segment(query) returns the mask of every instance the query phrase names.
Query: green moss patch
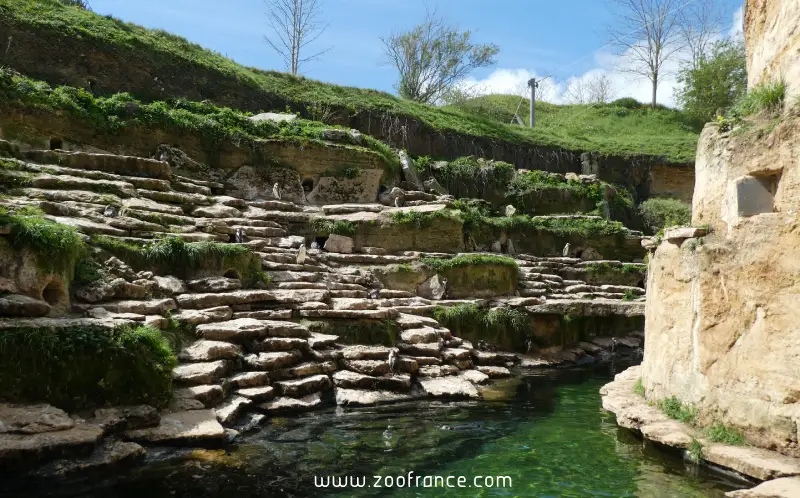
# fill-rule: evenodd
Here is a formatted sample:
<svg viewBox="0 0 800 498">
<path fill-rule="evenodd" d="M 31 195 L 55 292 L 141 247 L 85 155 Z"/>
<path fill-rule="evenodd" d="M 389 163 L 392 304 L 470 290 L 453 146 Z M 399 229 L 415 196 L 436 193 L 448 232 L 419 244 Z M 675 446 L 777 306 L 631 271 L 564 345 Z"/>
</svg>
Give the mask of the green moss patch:
<svg viewBox="0 0 800 498">
<path fill-rule="evenodd" d="M 171 370 L 177 363 L 177 359 L 159 330 L 148 327 L 123 327 L 113 328 L 81 326 L 60 328 L 22 328 L 3 330 L 0 336 L 0 398 L 14 402 L 46 402 L 67 410 L 108 405 L 128 405 L 144 403 L 162 407 L 171 400 L 172 386 Z"/>
<path fill-rule="evenodd" d="M 646 226 L 652 233 L 656 233 L 670 226 L 676 226 L 689 225 L 691 222 L 691 205 L 680 200 L 667 198 L 653 198 L 645 201 L 638 207 Z"/>
<path fill-rule="evenodd" d="M 235 270 L 243 281 L 251 283 L 268 278 L 262 271 L 259 257 L 246 246 L 213 242 L 186 242 L 178 237 L 169 237 L 140 245 L 130 243 L 104 236 L 93 236 L 90 240 L 90 244 L 105 250 L 118 257 L 135 268 L 168 272 L 184 279 L 199 271 L 220 272 Z"/>
<path fill-rule="evenodd" d="M 48 220 L 37 214 L 25 214 L 29 211 L 20 211 L 13 213 L 0 207 L 0 225 L 11 224 L 11 232 L 8 237 L 12 247 L 19 250 L 28 249 L 35 251 L 38 265 L 45 270 L 56 272 L 65 272 L 71 273 L 75 263 L 85 249 L 85 245 L 79 233 L 72 227 Z"/>
<path fill-rule="evenodd" d="M 426 266 L 437 271 L 442 271 L 450 269 L 470 266 L 489 265 L 498 265 L 511 267 L 516 270 L 519 267 L 514 259 L 506 256 L 487 255 L 479 254 L 462 254 L 449 259 L 431 258 L 422 258 L 421 262 Z"/>
<path fill-rule="evenodd" d="M 311 221 L 311 229 L 317 236 L 327 236 L 333 234 L 351 237 L 357 232 L 357 225 L 356 223 L 344 220 L 333 220 L 321 218 L 317 218 L 312 220 Z"/>
</svg>

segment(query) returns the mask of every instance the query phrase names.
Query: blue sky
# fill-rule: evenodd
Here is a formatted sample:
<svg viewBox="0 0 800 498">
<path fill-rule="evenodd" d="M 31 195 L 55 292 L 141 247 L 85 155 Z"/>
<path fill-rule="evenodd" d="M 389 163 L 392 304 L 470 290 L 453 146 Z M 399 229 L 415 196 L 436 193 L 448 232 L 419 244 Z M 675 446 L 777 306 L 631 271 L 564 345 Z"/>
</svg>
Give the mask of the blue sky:
<svg viewBox="0 0 800 498">
<path fill-rule="evenodd" d="M 460 28 L 474 30 L 475 41 L 496 43 L 500 48 L 496 66 L 476 71 L 474 79 L 491 91 L 509 91 L 532 75 L 553 74 L 553 93 L 559 93 L 570 79 L 598 71 L 613 71 L 611 50 L 605 46 L 607 39 L 606 28 L 614 19 L 605 0 L 389 0 L 322 0 L 323 16 L 331 25 L 315 45 L 317 49 L 332 48 L 320 61 L 312 62 L 300 69 L 306 76 L 339 84 L 377 89 L 392 92 L 395 79 L 395 70 L 385 65 L 380 38 L 394 31 L 410 28 L 424 18 L 426 5 Z M 259 68 L 283 70 L 282 61 L 263 40 L 269 32 L 264 1 L 258 0 L 89 0 L 94 11 L 148 27 L 164 29 L 219 52 L 241 63 Z M 743 0 L 717 0 L 722 10 L 726 31 Z M 641 84 L 627 76 L 616 75 L 617 93 L 638 94 Z"/>
</svg>

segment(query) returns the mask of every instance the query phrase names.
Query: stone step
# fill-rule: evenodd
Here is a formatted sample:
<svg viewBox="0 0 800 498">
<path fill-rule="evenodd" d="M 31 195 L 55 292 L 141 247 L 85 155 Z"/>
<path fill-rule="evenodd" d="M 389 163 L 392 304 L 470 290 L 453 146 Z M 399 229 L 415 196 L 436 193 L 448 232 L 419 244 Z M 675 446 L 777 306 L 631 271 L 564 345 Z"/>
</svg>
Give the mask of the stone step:
<svg viewBox="0 0 800 498">
<path fill-rule="evenodd" d="M 378 293 L 378 298 L 383 299 L 396 299 L 411 298 L 415 297 L 415 294 L 406 291 L 386 289 L 380 289 Z"/>
<path fill-rule="evenodd" d="M 232 319 L 246 318 L 250 318 L 264 320 L 287 320 L 292 318 L 292 309 L 264 309 L 266 310 L 242 311 L 237 311 L 232 314 Z"/>
<path fill-rule="evenodd" d="M 549 292 L 544 289 L 529 289 L 523 288 L 518 290 L 518 294 L 522 297 L 539 297 L 544 296 Z"/>
<path fill-rule="evenodd" d="M 382 376 L 390 373 L 390 367 L 389 362 L 385 360 L 367 359 L 360 360 L 344 360 L 344 365 L 346 369 L 360 374 L 372 376 Z"/>
<path fill-rule="evenodd" d="M 269 272 L 287 271 L 292 272 L 304 272 L 325 273 L 329 271 L 327 267 L 317 265 L 305 264 L 283 263 L 277 263 L 267 260 L 262 260 L 262 269 Z"/>
<path fill-rule="evenodd" d="M 400 313 L 410 314 L 417 315 L 428 315 L 436 311 L 438 307 L 437 305 L 418 305 L 414 306 L 397 306 L 392 308 Z"/>
<path fill-rule="evenodd" d="M 215 307 L 259 303 L 301 303 L 313 301 L 326 301 L 329 297 L 328 291 L 324 290 L 238 290 L 226 292 L 213 293 L 183 294 L 175 297 L 180 308 L 191 309 L 199 309 Z"/>
<path fill-rule="evenodd" d="M 405 314 L 400 314 L 397 319 L 396 322 L 402 329 L 417 328 L 426 326 L 435 328 L 440 326 L 439 324 L 435 319 L 428 317 Z"/>
<path fill-rule="evenodd" d="M 411 377 L 407 375 L 396 375 L 372 376 L 348 370 L 343 370 L 333 373 L 333 383 L 336 387 L 348 389 L 383 390 L 392 391 L 409 391 L 411 388 Z"/>
<path fill-rule="evenodd" d="M 387 390 L 357 389 L 349 389 L 336 387 L 335 392 L 335 401 L 338 406 L 364 407 L 390 404 L 394 403 L 410 401 L 417 399 L 421 396 L 413 392 L 403 393 Z"/>
<path fill-rule="evenodd" d="M 267 402 L 258 405 L 259 410 L 266 412 L 268 414 L 275 414 L 292 413 L 313 410 L 323 405 L 321 393 L 317 392 L 300 398 L 284 397 L 279 397 Z"/>
<path fill-rule="evenodd" d="M 248 350 L 253 353 L 279 351 L 305 350 L 309 347 L 308 343 L 305 339 L 294 337 L 274 337 L 270 338 L 266 338 L 250 342 L 248 345 Z"/>
<path fill-rule="evenodd" d="M 423 391 L 428 397 L 437 398 L 457 398 L 478 399 L 480 396 L 477 390 L 471 382 L 458 375 L 452 375 L 438 378 L 426 378 L 420 379 L 420 384 Z"/>
<path fill-rule="evenodd" d="M 376 213 L 381 212 L 384 208 L 384 206 L 380 204 L 339 204 L 335 205 L 328 205 L 322 206 L 322 210 L 325 215 L 347 214 L 367 212 Z"/>
<path fill-rule="evenodd" d="M 264 227 L 235 224 L 233 225 L 228 225 L 230 229 L 235 230 L 233 231 L 240 230 L 245 236 L 252 237 L 265 238 L 282 237 L 286 235 L 286 231 L 282 228 Z"/>
<path fill-rule="evenodd" d="M 341 349 L 342 357 L 346 360 L 385 360 L 389 358 L 390 348 L 382 346 L 358 345 L 354 345 L 352 346 L 346 346 Z"/>
<path fill-rule="evenodd" d="M 194 410 L 162 414 L 160 423 L 157 427 L 128 431 L 123 434 L 124 439 L 141 443 L 170 446 L 175 445 L 181 445 L 213 447 L 223 444 L 227 436 L 224 429 L 217 419 L 215 410 Z"/>
<path fill-rule="evenodd" d="M 168 192 L 153 190 L 138 189 L 136 192 L 139 197 L 143 197 L 157 202 L 173 204 L 189 207 L 194 206 L 210 206 L 211 202 L 208 197 L 197 194 L 184 193 L 172 191 Z M 198 216 L 207 216 L 204 214 L 198 214 Z"/>
<path fill-rule="evenodd" d="M 325 283 L 319 282 L 288 281 L 286 282 L 275 282 L 270 286 L 276 289 L 312 289 L 325 290 L 329 289 L 329 285 Z"/>
<path fill-rule="evenodd" d="M 398 348 L 402 353 L 412 356 L 419 356 L 440 357 L 441 354 L 442 342 L 409 344 L 409 343 L 400 342 L 396 344 Z"/>
<path fill-rule="evenodd" d="M 78 311 L 85 312 L 94 308 L 100 307 L 112 313 L 129 313 L 143 315 L 161 315 L 177 308 L 176 303 L 173 299 L 166 298 L 164 299 L 140 300 L 128 300 L 107 302 L 98 304 L 73 304 L 73 309 Z"/>
<path fill-rule="evenodd" d="M 614 316 L 616 315 L 630 317 L 637 316 L 644 316 L 645 308 L 645 303 L 638 301 L 621 301 L 602 299 L 587 300 L 579 299 L 549 299 L 544 303 L 539 305 L 527 306 L 526 310 L 532 314 L 570 315 L 577 316 Z"/>
<path fill-rule="evenodd" d="M 261 371 L 271 371 L 290 367 L 299 363 L 302 358 L 302 354 L 298 351 L 291 351 L 287 352 L 283 351 L 281 352 L 270 352 L 247 355 L 244 359 L 245 364 L 249 369 Z"/>
<path fill-rule="evenodd" d="M 171 169 L 168 163 L 152 159 L 129 156 L 124 156 L 73 151 L 53 150 L 32 150 L 25 152 L 25 158 L 31 161 L 44 164 L 55 164 L 71 168 L 84 169 L 131 176 L 157 178 L 171 180 Z"/>
<path fill-rule="evenodd" d="M 193 193 L 208 196 L 212 196 L 212 189 L 206 186 L 200 185 L 193 182 L 186 182 L 178 180 L 174 178 L 171 184 L 172 188 L 177 191 L 187 193 Z M 212 202 L 218 202 L 216 198 Z"/>
<path fill-rule="evenodd" d="M 360 254 L 326 253 L 321 257 L 328 262 L 350 265 L 365 264 L 376 265 L 405 264 L 415 262 L 419 258 L 408 256 L 376 255 Z"/>
<path fill-rule="evenodd" d="M 337 371 L 337 365 L 333 361 L 321 359 L 321 361 L 308 361 L 295 366 L 276 370 L 269 372 L 271 381 L 279 381 L 296 379 L 302 377 L 306 377 L 314 375 L 327 375 Z"/>
<path fill-rule="evenodd" d="M 173 392 L 173 399 L 189 399 L 198 401 L 207 408 L 211 408 L 223 400 L 224 396 L 224 392 L 222 386 L 214 384 L 206 384 L 202 385 L 198 385 L 176 389 Z"/>
<path fill-rule="evenodd" d="M 250 219 L 257 219 L 274 221 L 283 225 L 288 224 L 302 224 L 309 223 L 312 215 L 308 213 L 292 211 L 267 210 L 254 205 L 254 208 L 251 203 L 251 208 L 247 210 L 243 213 L 244 217 Z"/>
<path fill-rule="evenodd" d="M 331 298 L 348 299 L 355 299 L 364 300 L 368 298 L 370 294 L 366 291 L 358 290 L 330 290 L 330 294 Z M 379 306 L 375 302 L 374 307 Z"/>
<path fill-rule="evenodd" d="M 309 330 L 303 325 L 289 321 L 261 320 L 250 318 L 239 318 L 234 320 L 198 325 L 195 332 L 203 338 L 211 340 L 242 342 L 258 338 L 274 337 L 293 338 L 299 338 L 304 339 L 310 335 Z"/>
<path fill-rule="evenodd" d="M 290 202 L 275 200 L 259 200 L 257 201 L 247 201 L 250 206 L 270 211 L 295 212 L 302 211 L 302 206 Z"/>
<path fill-rule="evenodd" d="M 275 388 L 271 386 L 262 386 L 258 387 L 251 387 L 239 389 L 236 392 L 237 395 L 249 399 L 254 402 L 261 402 L 273 399 L 276 395 Z"/>
<path fill-rule="evenodd" d="M 375 310 L 338 310 L 326 309 L 304 310 L 299 310 L 299 316 L 306 318 L 339 318 L 362 319 L 369 319 L 380 320 L 393 318 L 397 316 L 398 312 L 396 309 L 388 308 L 383 308 Z"/>
<path fill-rule="evenodd" d="M 482 365 L 476 367 L 476 370 L 493 379 L 496 378 L 503 378 L 511 376 L 511 372 L 507 368 L 499 366 L 492 366 Z"/>
<path fill-rule="evenodd" d="M 314 393 L 329 390 L 332 386 L 331 379 L 326 375 L 313 375 L 311 376 L 293 380 L 279 381 L 272 384 L 279 395 L 298 398 Z"/>
<path fill-rule="evenodd" d="M 318 282 L 325 274 L 317 272 L 295 271 L 271 271 L 267 273 L 270 277 L 272 282 Z"/>
<path fill-rule="evenodd" d="M 185 348 L 178 354 L 178 358 L 182 361 L 197 362 L 203 362 L 227 359 L 235 359 L 242 354 L 242 347 L 232 344 L 228 342 L 216 341 L 201 339 L 193 343 Z"/>
<path fill-rule="evenodd" d="M 229 425 L 233 423 L 245 410 L 253 404 L 253 401 L 247 398 L 236 395 L 234 395 L 225 400 L 219 405 L 216 408 L 215 412 L 217 420 L 222 424 Z"/>
<path fill-rule="evenodd" d="M 173 369 L 172 374 L 173 380 L 178 383 L 188 385 L 200 385 L 213 384 L 224 376 L 228 369 L 228 364 L 224 359 L 211 362 L 193 363 L 188 363 L 179 365 Z"/>
<path fill-rule="evenodd" d="M 239 388 L 253 388 L 267 386 L 269 383 L 269 373 L 262 371 L 250 371 L 236 374 L 226 380 L 234 389 Z"/>
<path fill-rule="evenodd" d="M 419 328 L 411 328 L 403 330 L 401 333 L 400 339 L 404 342 L 409 344 L 432 343 L 436 343 L 443 338 L 436 329 L 429 327 L 421 327 Z"/>
<path fill-rule="evenodd" d="M 319 333 L 311 332 L 307 340 L 308 345 L 313 349 L 322 349 L 327 348 L 333 346 L 335 342 L 339 340 L 339 336 Z"/>
<path fill-rule="evenodd" d="M 419 376 L 422 378 L 435 378 L 459 374 L 460 370 L 458 367 L 451 365 L 445 365 L 439 364 L 435 365 L 431 364 L 431 365 L 420 365 Z"/>
</svg>

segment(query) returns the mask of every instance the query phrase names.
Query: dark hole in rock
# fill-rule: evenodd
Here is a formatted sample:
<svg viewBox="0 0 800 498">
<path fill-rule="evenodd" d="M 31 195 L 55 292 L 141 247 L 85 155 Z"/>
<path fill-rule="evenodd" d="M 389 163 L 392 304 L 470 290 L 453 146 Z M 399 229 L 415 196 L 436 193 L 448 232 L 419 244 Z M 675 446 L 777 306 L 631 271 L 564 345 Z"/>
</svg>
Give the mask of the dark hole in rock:
<svg viewBox="0 0 800 498">
<path fill-rule="evenodd" d="M 576 252 L 574 256 L 576 258 L 581 258 L 583 253 L 583 250 L 580 250 Z"/>
<path fill-rule="evenodd" d="M 45 288 L 42 292 L 42 299 L 46 302 L 51 306 L 56 307 L 60 305 L 64 297 L 64 290 L 61 283 L 56 281 L 51 281 Z"/>
<path fill-rule="evenodd" d="M 56 137 L 51 137 L 49 141 L 49 149 L 52 150 L 56 150 L 63 149 L 63 139 Z"/>
<path fill-rule="evenodd" d="M 641 288 L 645 288 L 645 284 L 643 280 L 641 280 L 637 282 L 637 286 Z"/>
<path fill-rule="evenodd" d="M 328 237 L 317 237 L 316 236 L 315 241 L 320 249 L 322 249 L 327 241 Z"/>
<path fill-rule="evenodd" d="M 238 271 L 231 269 L 230 269 L 225 272 L 223 276 L 226 278 L 235 279 L 240 279 L 240 276 Z"/>
<path fill-rule="evenodd" d="M 378 193 L 381 194 L 387 191 L 388 191 L 388 187 L 385 185 L 381 185 L 380 184 Z"/>
<path fill-rule="evenodd" d="M 308 193 L 312 191 L 314 187 L 314 183 L 312 179 L 306 179 L 302 180 L 302 187 L 305 193 Z"/>
</svg>

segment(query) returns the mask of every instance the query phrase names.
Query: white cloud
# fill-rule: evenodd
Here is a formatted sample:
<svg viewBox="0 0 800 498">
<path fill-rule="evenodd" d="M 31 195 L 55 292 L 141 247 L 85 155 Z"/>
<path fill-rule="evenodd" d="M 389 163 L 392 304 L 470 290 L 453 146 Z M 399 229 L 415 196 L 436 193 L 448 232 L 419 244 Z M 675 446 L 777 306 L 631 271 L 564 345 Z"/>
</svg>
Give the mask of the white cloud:
<svg viewBox="0 0 800 498">
<path fill-rule="evenodd" d="M 542 84 L 543 90 L 542 100 L 559 104 L 569 103 L 568 90 L 570 85 L 585 84 L 599 76 L 606 76 L 611 82 L 614 99 L 625 97 L 632 97 L 642 102 L 651 102 L 652 86 L 648 78 L 626 71 L 632 68 L 632 63 L 628 57 L 604 49 L 593 53 L 594 67 L 581 74 L 575 74 L 561 80 L 550 78 Z M 494 71 L 485 78 L 481 79 L 467 78 L 463 84 L 481 94 L 499 93 L 503 94 L 528 95 L 527 81 L 534 77 L 541 79 L 546 72 L 523 68 L 502 68 Z M 666 63 L 662 71 L 664 75 L 658 86 L 658 103 L 675 107 L 675 91 L 679 86 L 677 79 L 677 72 L 680 65 L 678 60 L 683 57 L 679 53 L 677 58 Z M 730 29 L 726 36 L 733 39 L 740 39 L 743 35 L 743 6 L 734 12 Z"/>
</svg>

